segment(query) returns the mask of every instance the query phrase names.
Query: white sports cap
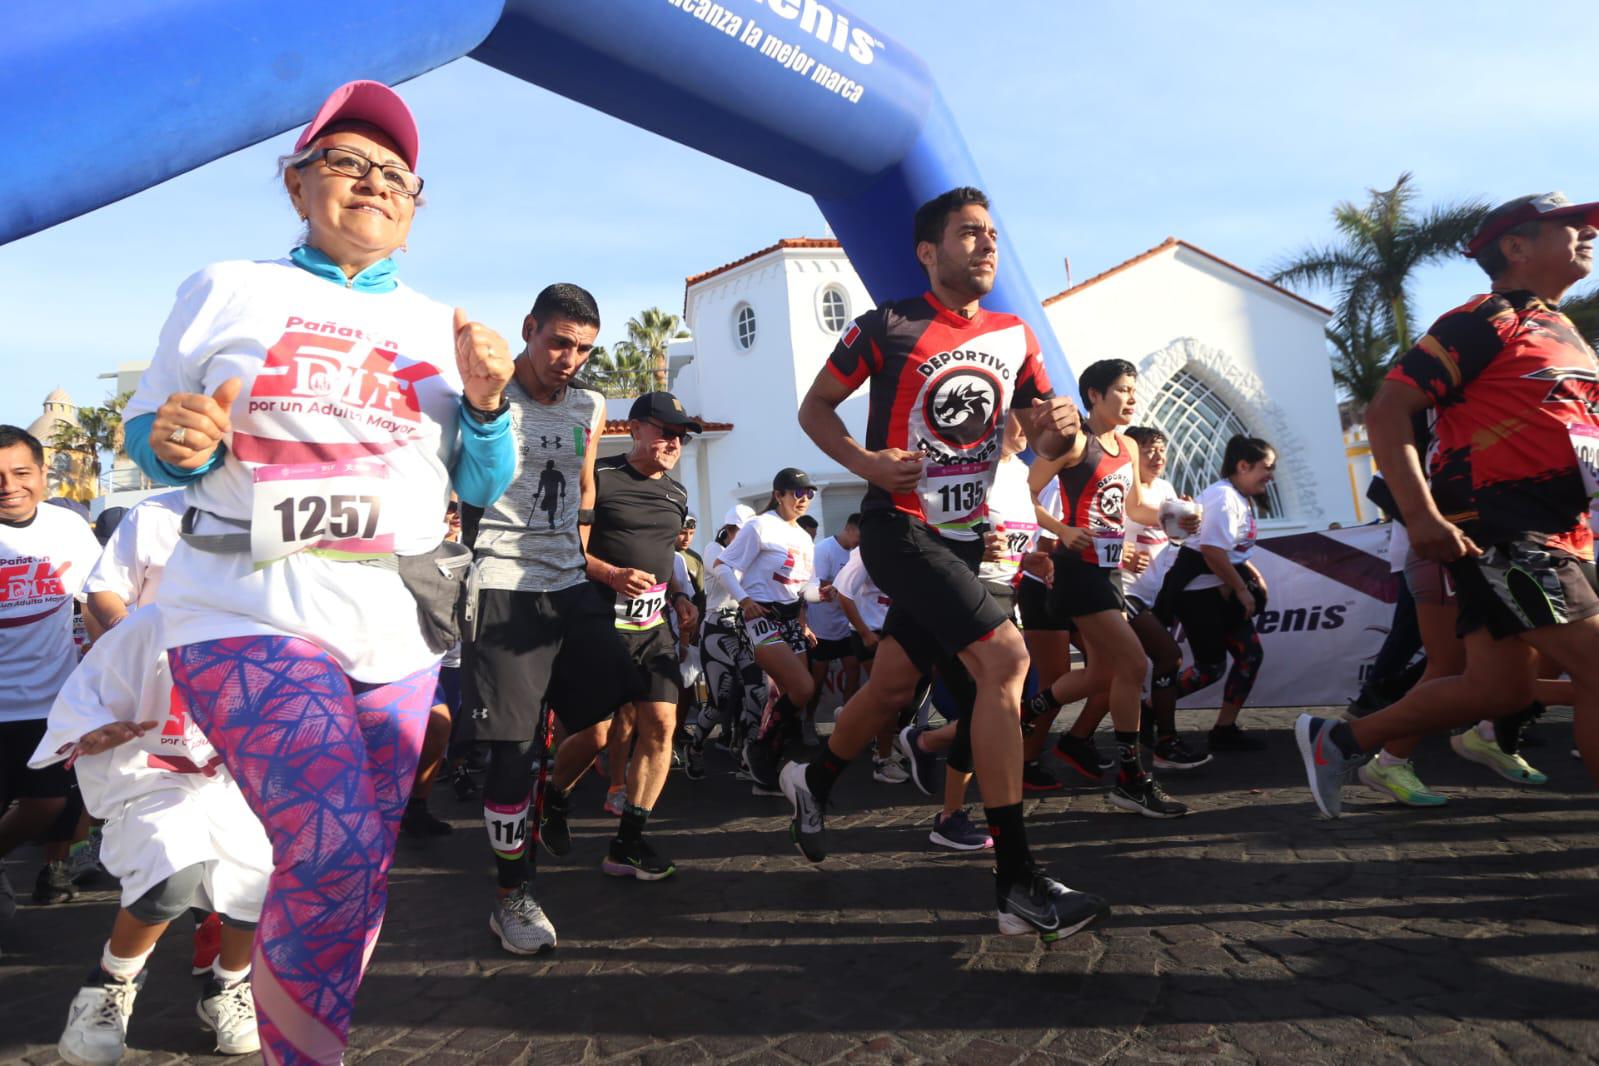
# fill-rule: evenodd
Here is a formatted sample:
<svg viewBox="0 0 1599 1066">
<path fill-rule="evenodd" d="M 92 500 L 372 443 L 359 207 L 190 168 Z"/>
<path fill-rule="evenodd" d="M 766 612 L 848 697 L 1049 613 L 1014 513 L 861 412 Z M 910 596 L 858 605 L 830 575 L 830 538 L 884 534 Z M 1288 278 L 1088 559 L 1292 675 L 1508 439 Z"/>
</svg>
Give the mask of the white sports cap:
<svg viewBox="0 0 1599 1066">
<path fill-rule="evenodd" d="M 724 527 L 729 525 L 740 528 L 749 520 L 755 516 L 753 508 L 745 504 L 736 504 L 724 516 L 722 524 Z"/>
</svg>

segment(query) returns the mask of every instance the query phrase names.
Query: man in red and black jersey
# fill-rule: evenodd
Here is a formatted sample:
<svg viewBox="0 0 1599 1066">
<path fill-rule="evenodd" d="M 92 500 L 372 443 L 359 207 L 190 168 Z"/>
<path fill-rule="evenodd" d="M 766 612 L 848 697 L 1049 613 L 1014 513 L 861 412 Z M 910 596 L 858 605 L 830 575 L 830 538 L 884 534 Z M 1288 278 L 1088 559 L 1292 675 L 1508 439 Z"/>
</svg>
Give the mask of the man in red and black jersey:
<svg viewBox="0 0 1599 1066">
<path fill-rule="evenodd" d="M 992 290 L 998 258 L 997 234 L 983 192 L 963 186 L 922 205 L 915 218 L 915 254 L 929 277 L 929 291 L 916 298 L 888 303 L 860 317 L 847 329 L 799 409 L 800 424 L 823 451 L 868 482 L 860 529 L 861 558 L 874 583 L 893 600 L 870 678 L 842 710 L 825 750 L 809 767 L 790 763 L 779 779 L 796 812 L 790 834 L 813 863 L 826 857 L 823 813 L 833 782 L 912 698 L 918 679 L 941 657 L 958 662 L 977 684 L 971 731 L 974 761 L 995 851 L 1000 931 L 1057 939 L 1085 926 L 1106 909 L 1102 899 L 1068 889 L 1041 873 L 1029 856 L 1021 812 L 1022 741 L 1017 714 L 1028 659 L 1020 633 L 976 577 L 988 529 L 986 499 L 998 463 L 1007 410 L 1019 411 L 1036 452 L 1049 458 L 1066 452 L 1078 436 L 1078 413 L 1070 400 L 1053 396 L 1035 336 L 1020 318 L 980 308 L 980 299 Z M 851 437 L 835 408 L 869 380 L 870 402 L 865 446 Z"/>
<path fill-rule="evenodd" d="M 1588 518 L 1599 440 L 1599 361 L 1557 305 L 1565 292 L 1591 272 L 1599 203 L 1573 204 L 1558 192 L 1513 200 L 1490 211 L 1467 249 L 1492 280 L 1492 289 L 1439 319 L 1420 342 L 1396 362 L 1366 414 L 1373 453 L 1402 512 L 1415 554 L 1448 565 L 1455 584 L 1467 660 L 1466 673 L 1425 683 L 1385 710 L 1345 726 L 1302 715 L 1295 728 L 1313 792 L 1324 814 L 1337 815 L 1339 775 L 1385 742 L 1511 713 L 1532 701 L 1536 653 L 1543 652 L 1570 672 L 1576 694 L 1574 732 L 1590 773 L 1599 784 L 1599 607 Z M 1412 430 L 1412 415 L 1431 406 L 1438 410 L 1430 492 Z"/>
</svg>

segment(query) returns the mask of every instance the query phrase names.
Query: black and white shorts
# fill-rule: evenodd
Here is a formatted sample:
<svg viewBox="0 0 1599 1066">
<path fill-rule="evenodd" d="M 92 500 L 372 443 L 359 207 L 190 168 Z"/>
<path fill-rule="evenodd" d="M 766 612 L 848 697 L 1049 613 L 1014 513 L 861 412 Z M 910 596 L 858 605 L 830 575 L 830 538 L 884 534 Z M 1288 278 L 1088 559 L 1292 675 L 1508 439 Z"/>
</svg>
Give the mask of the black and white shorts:
<svg viewBox="0 0 1599 1066">
<path fill-rule="evenodd" d="M 1480 557 L 1468 557 L 1449 564 L 1459 608 L 1457 631 L 1461 637 L 1484 627 L 1498 640 L 1534 629 L 1573 622 L 1599 614 L 1599 592 L 1594 562 L 1525 538 L 1488 546 Z"/>
<path fill-rule="evenodd" d="M 586 581 L 555 592 L 482 589 L 480 594 L 477 635 L 470 657 L 474 706 L 466 708 L 474 723 L 476 740 L 525 742 L 536 738 L 542 710 L 547 700 L 569 734 L 579 732 L 610 716 L 621 704 L 644 698 L 647 687 L 628 647 L 615 627 L 615 611 L 596 585 Z"/>
<path fill-rule="evenodd" d="M 767 613 L 756 618 L 743 617 L 742 630 L 750 649 L 757 651 L 763 647 L 784 644 L 793 651 L 802 655 L 808 650 L 797 604 L 760 604 Z"/>
</svg>

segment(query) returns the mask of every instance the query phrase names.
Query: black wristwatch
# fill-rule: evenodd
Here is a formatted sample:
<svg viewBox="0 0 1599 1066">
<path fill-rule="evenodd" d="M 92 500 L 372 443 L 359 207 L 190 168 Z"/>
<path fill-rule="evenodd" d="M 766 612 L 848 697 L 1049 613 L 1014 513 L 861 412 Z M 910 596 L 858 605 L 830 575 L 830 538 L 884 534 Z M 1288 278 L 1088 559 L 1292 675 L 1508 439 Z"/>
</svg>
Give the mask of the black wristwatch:
<svg viewBox="0 0 1599 1066">
<path fill-rule="evenodd" d="M 510 408 L 510 402 L 508 394 L 502 392 L 502 401 L 498 408 L 491 410 L 486 410 L 476 407 L 463 393 L 461 402 L 463 407 L 468 414 L 479 423 L 490 423 L 508 412 Z"/>
</svg>

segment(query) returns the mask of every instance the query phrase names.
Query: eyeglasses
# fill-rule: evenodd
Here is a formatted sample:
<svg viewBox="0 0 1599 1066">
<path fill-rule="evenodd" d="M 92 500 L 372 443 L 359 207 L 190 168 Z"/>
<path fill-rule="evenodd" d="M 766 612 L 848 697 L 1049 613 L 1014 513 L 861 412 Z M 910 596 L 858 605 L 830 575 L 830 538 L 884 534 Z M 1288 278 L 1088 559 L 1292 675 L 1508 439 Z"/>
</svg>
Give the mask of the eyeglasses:
<svg viewBox="0 0 1599 1066">
<path fill-rule="evenodd" d="M 375 167 L 380 171 L 385 182 L 392 191 L 410 197 L 419 196 L 424 184 L 423 179 L 404 167 L 393 164 L 379 164 L 353 149 L 337 147 L 329 147 L 319 150 L 302 162 L 296 165 L 296 169 L 302 169 L 314 162 L 321 161 L 331 172 L 356 179 L 364 178 Z"/>
<path fill-rule="evenodd" d="M 685 443 L 692 440 L 692 433 L 685 429 L 666 425 L 652 420 L 647 423 L 654 427 L 665 439 L 674 440 Z"/>
</svg>

